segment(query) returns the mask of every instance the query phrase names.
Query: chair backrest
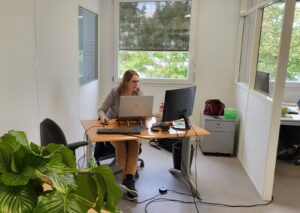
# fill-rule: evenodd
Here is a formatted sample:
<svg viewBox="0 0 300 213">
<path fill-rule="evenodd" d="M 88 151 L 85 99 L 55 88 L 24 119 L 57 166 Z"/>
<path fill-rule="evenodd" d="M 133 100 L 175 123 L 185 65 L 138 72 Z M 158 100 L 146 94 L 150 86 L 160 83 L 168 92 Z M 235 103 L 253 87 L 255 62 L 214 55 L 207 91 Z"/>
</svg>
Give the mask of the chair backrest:
<svg viewBox="0 0 300 213">
<path fill-rule="evenodd" d="M 40 129 L 41 145 L 44 146 L 45 146 L 50 143 L 62 144 L 67 145 L 67 142 L 64 134 L 61 128 L 52 120 L 48 118 L 45 118 L 40 124 Z"/>
</svg>

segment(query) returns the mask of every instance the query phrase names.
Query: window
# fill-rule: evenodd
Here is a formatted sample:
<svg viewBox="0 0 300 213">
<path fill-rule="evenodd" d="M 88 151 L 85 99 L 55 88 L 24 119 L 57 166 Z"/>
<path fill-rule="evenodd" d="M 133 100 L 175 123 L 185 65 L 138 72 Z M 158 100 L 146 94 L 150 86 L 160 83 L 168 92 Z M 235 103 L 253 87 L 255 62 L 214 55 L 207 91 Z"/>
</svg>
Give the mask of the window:
<svg viewBox="0 0 300 213">
<path fill-rule="evenodd" d="M 255 22 L 256 12 L 246 15 L 244 21 L 243 36 L 241 53 L 240 66 L 240 70 L 239 77 L 238 81 L 247 84 L 249 83 L 250 65 L 251 61 L 253 44 L 254 32 L 254 26 Z"/>
<path fill-rule="evenodd" d="M 264 9 L 262 25 L 259 53 L 257 68 L 257 71 L 261 71 L 269 73 L 271 94 L 272 95 L 275 79 L 276 81 L 277 67 L 277 63 L 280 40 L 284 6 L 284 2 L 279 2 L 265 8 Z M 300 2 L 297 2 L 295 10 L 291 41 L 289 53 L 289 60 L 286 75 L 286 79 L 287 85 L 290 83 L 300 83 L 300 41 L 299 37 L 300 29 Z"/>
<path fill-rule="evenodd" d="M 92 81 L 98 79 L 98 16 L 94 13 L 79 6 L 78 14 L 79 36 L 79 65 L 80 85 L 83 85 Z"/>
<path fill-rule="evenodd" d="M 189 63 L 190 57 L 189 50 L 190 36 L 191 0 L 155 1 L 126 1 L 120 0 L 117 6 L 118 20 L 116 24 L 118 27 L 116 56 L 118 64 L 115 75 L 115 77 L 120 78 L 126 70 L 131 69 L 138 71 L 142 79 L 150 79 L 189 80 Z"/>
<path fill-rule="evenodd" d="M 300 82 L 300 2 L 297 2 L 296 4 L 294 18 L 292 33 L 289 56 L 289 60 L 286 77 L 286 81 L 289 82 Z"/>
<path fill-rule="evenodd" d="M 255 90 L 268 94 L 269 90 L 266 89 L 266 85 L 270 85 L 265 81 L 270 81 L 274 82 L 276 78 L 277 72 L 277 68 L 279 49 L 283 18 L 284 6 L 285 4 L 282 2 L 278 2 L 264 8 L 263 14 L 263 18 L 261 28 L 261 33 L 260 38 L 258 59 L 257 66 L 257 70 L 255 84 Z M 264 76 L 260 79 L 259 76 Z M 272 95 L 272 90 L 270 92 Z"/>
</svg>

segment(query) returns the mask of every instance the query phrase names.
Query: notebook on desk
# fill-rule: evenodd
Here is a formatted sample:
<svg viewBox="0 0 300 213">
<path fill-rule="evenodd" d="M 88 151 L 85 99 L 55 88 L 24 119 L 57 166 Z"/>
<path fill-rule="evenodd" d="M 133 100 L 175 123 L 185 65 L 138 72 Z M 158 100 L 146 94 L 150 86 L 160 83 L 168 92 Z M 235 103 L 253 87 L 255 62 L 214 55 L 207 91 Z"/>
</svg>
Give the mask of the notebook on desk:
<svg viewBox="0 0 300 213">
<path fill-rule="evenodd" d="M 144 117 L 152 116 L 154 96 L 121 96 L 120 99 L 119 111 L 119 115 L 118 120 L 140 120 L 146 118 Z"/>
</svg>

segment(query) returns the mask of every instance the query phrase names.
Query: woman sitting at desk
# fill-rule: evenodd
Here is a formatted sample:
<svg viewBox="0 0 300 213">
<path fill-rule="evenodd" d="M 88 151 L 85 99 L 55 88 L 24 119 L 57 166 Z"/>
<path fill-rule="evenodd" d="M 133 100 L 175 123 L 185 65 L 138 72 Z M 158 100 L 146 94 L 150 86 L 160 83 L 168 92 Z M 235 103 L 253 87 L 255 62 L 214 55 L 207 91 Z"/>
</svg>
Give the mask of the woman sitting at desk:
<svg viewBox="0 0 300 213">
<path fill-rule="evenodd" d="M 111 142 L 115 149 L 116 159 L 118 164 L 122 169 L 122 173 L 121 175 L 123 180 L 121 186 L 127 193 L 128 197 L 132 200 L 136 200 L 138 195 L 135 186 L 135 182 L 134 177 L 136 173 L 137 166 L 139 154 L 139 148 L 140 146 L 139 141 L 119 141 L 115 142 Z M 110 93 L 106 98 L 101 107 L 98 109 L 98 113 L 101 123 L 106 124 L 109 119 L 114 119 L 118 117 L 119 112 L 120 96 L 142 95 L 139 86 L 139 76 L 137 72 L 132 70 L 127 70 L 124 74 L 121 82 L 118 87 L 113 88 Z"/>
</svg>

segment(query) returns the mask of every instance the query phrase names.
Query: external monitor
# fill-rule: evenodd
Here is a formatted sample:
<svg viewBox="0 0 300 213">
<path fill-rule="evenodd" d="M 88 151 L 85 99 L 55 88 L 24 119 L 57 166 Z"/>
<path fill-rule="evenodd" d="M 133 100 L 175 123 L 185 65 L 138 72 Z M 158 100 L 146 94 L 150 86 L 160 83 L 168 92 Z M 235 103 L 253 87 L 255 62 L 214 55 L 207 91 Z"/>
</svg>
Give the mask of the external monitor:
<svg viewBox="0 0 300 213">
<path fill-rule="evenodd" d="M 176 120 L 181 119 L 183 118 L 185 123 L 185 129 L 190 129 L 191 127 L 189 122 L 188 117 L 192 115 L 194 103 L 195 94 L 196 90 L 196 86 L 192 86 L 192 87 L 171 90 L 167 90 L 165 94 L 164 109 L 163 111 L 162 122 L 172 121 Z"/>
<path fill-rule="evenodd" d="M 258 91 L 261 91 L 267 94 L 269 94 L 269 74 L 271 74 L 267 72 L 257 71 L 256 74 L 255 82 L 255 86 L 254 89 Z"/>
</svg>

